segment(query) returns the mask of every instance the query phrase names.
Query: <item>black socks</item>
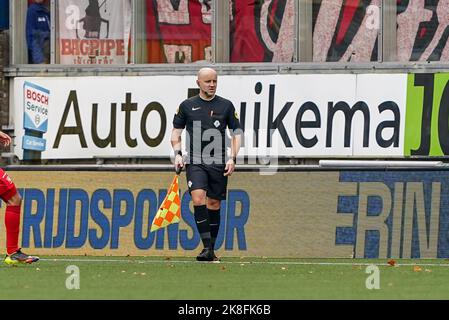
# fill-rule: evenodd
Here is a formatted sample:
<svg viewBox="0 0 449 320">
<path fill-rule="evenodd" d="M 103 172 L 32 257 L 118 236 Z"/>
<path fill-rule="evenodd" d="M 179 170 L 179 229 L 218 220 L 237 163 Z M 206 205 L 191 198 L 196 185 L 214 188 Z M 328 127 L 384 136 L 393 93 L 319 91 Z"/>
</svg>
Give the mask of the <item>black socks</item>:
<svg viewBox="0 0 449 320">
<path fill-rule="evenodd" d="M 211 246 L 211 229 L 208 211 L 206 205 L 202 205 L 200 206 L 194 206 L 194 214 L 196 225 L 202 241 L 205 248 L 210 248 Z"/>
<path fill-rule="evenodd" d="M 212 248 L 214 249 L 215 244 L 219 229 L 220 225 L 220 209 L 216 210 L 214 210 L 208 209 L 210 224 L 211 244 Z"/>
<path fill-rule="evenodd" d="M 215 244 L 219 229 L 220 225 L 220 209 L 216 210 L 207 209 L 206 204 L 201 206 L 194 206 L 194 214 L 196 225 L 202 241 L 205 248 L 210 248 L 214 249 Z"/>
</svg>

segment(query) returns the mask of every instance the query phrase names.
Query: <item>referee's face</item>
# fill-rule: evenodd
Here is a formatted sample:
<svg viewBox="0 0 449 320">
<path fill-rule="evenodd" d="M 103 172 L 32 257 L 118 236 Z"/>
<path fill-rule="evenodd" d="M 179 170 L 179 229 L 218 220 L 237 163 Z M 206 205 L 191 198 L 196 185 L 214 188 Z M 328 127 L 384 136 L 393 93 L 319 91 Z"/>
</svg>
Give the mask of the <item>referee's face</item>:
<svg viewBox="0 0 449 320">
<path fill-rule="evenodd" d="M 197 83 L 203 96 L 203 98 L 213 98 L 216 92 L 217 84 L 217 75 L 215 71 L 211 69 L 199 73 Z"/>
</svg>

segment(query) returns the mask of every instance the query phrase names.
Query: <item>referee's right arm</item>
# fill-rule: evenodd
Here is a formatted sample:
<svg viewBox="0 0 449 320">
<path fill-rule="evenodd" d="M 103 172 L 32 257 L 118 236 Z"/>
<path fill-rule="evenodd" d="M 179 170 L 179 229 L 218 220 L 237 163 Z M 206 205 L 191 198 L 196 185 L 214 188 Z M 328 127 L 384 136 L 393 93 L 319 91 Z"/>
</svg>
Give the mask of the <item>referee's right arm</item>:
<svg viewBox="0 0 449 320">
<path fill-rule="evenodd" d="M 172 147 L 175 152 L 180 151 L 181 151 L 182 145 L 181 141 L 181 137 L 183 129 L 173 128 L 171 135 L 171 143 Z"/>
<path fill-rule="evenodd" d="M 174 157 L 175 170 L 178 171 L 178 168 L 182 168 L 184 165 L 181 148 L 181 136 L 183 129 L 181 129 L 173 128 L 171 136 L 171 144 L 174 151 Z"/>
<path fill-rule="evenodd" d="M 176 113 L 173 120 L 173 128 L 171 136 L 171 143 L 174 153 L 174 159 L 175 169 L 178 173 L 178 168 L 183 168 L 184 164 L 182 153 L 182 147 L 181 138 L 182 132 L 186 124 L 186 118 L 183 111 L 183 104 L 182 102 Z"/>
</svg>

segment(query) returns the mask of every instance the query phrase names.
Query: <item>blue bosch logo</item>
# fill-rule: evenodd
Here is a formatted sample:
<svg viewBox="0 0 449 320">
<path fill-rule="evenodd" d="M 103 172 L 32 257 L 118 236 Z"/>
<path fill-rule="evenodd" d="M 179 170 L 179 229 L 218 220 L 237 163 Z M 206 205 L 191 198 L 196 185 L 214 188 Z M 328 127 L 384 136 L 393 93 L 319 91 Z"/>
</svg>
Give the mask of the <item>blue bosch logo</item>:
<svg viewBox="0 0 449 320">
<path fill-rule="evenodd" d="M 25 133 L 22 139 L 22 148 L 24 151 L 24 159 L 26 160 L 40 158 L 40 153 L 46 150 L 46 141 L 43 137 L 43 134 L 47 132 L 48 128 L 48 119 L 50 95 L 50 91 L 47 89 L 34 83 L 26 81 L 24 84 L 24 106 L 23 125 Z"/>
</svg>

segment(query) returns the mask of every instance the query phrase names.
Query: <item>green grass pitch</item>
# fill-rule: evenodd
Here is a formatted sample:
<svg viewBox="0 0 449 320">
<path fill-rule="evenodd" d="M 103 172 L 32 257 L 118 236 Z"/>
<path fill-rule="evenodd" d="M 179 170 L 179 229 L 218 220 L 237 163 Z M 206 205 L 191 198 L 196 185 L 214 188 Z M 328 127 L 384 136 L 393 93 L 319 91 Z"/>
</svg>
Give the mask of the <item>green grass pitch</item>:
<svg viewBox="0 0 449 320">
<path fill-rule="evenodd" d="M 307 299 L 449 299 L 449 262 L 443 259 L 435 260 L 397 260 L 394 266 L 388 265 L 387 260 L 357 259 L 281 259 L 259 258 L 223 258 L 221 263 L 195 263 L 194 258 L 134 257 L 52 257 L 48 256 L 31 265 L 8 266 L 3 263 L 0 267 L 0 299 L 86 299 L 181 300 L 185 299 L 204 300 L 233 299 L 241 300 L 268 299 L 280 300 Z M 369 264 L 375 264 L 379 269 L 379 289 L 366 289 L 367 278 L 374 274 L 366 273 Z M 79 271 L 79 275 L 72 270 L 69 266 L 76 266 Z"/>
</svg>

